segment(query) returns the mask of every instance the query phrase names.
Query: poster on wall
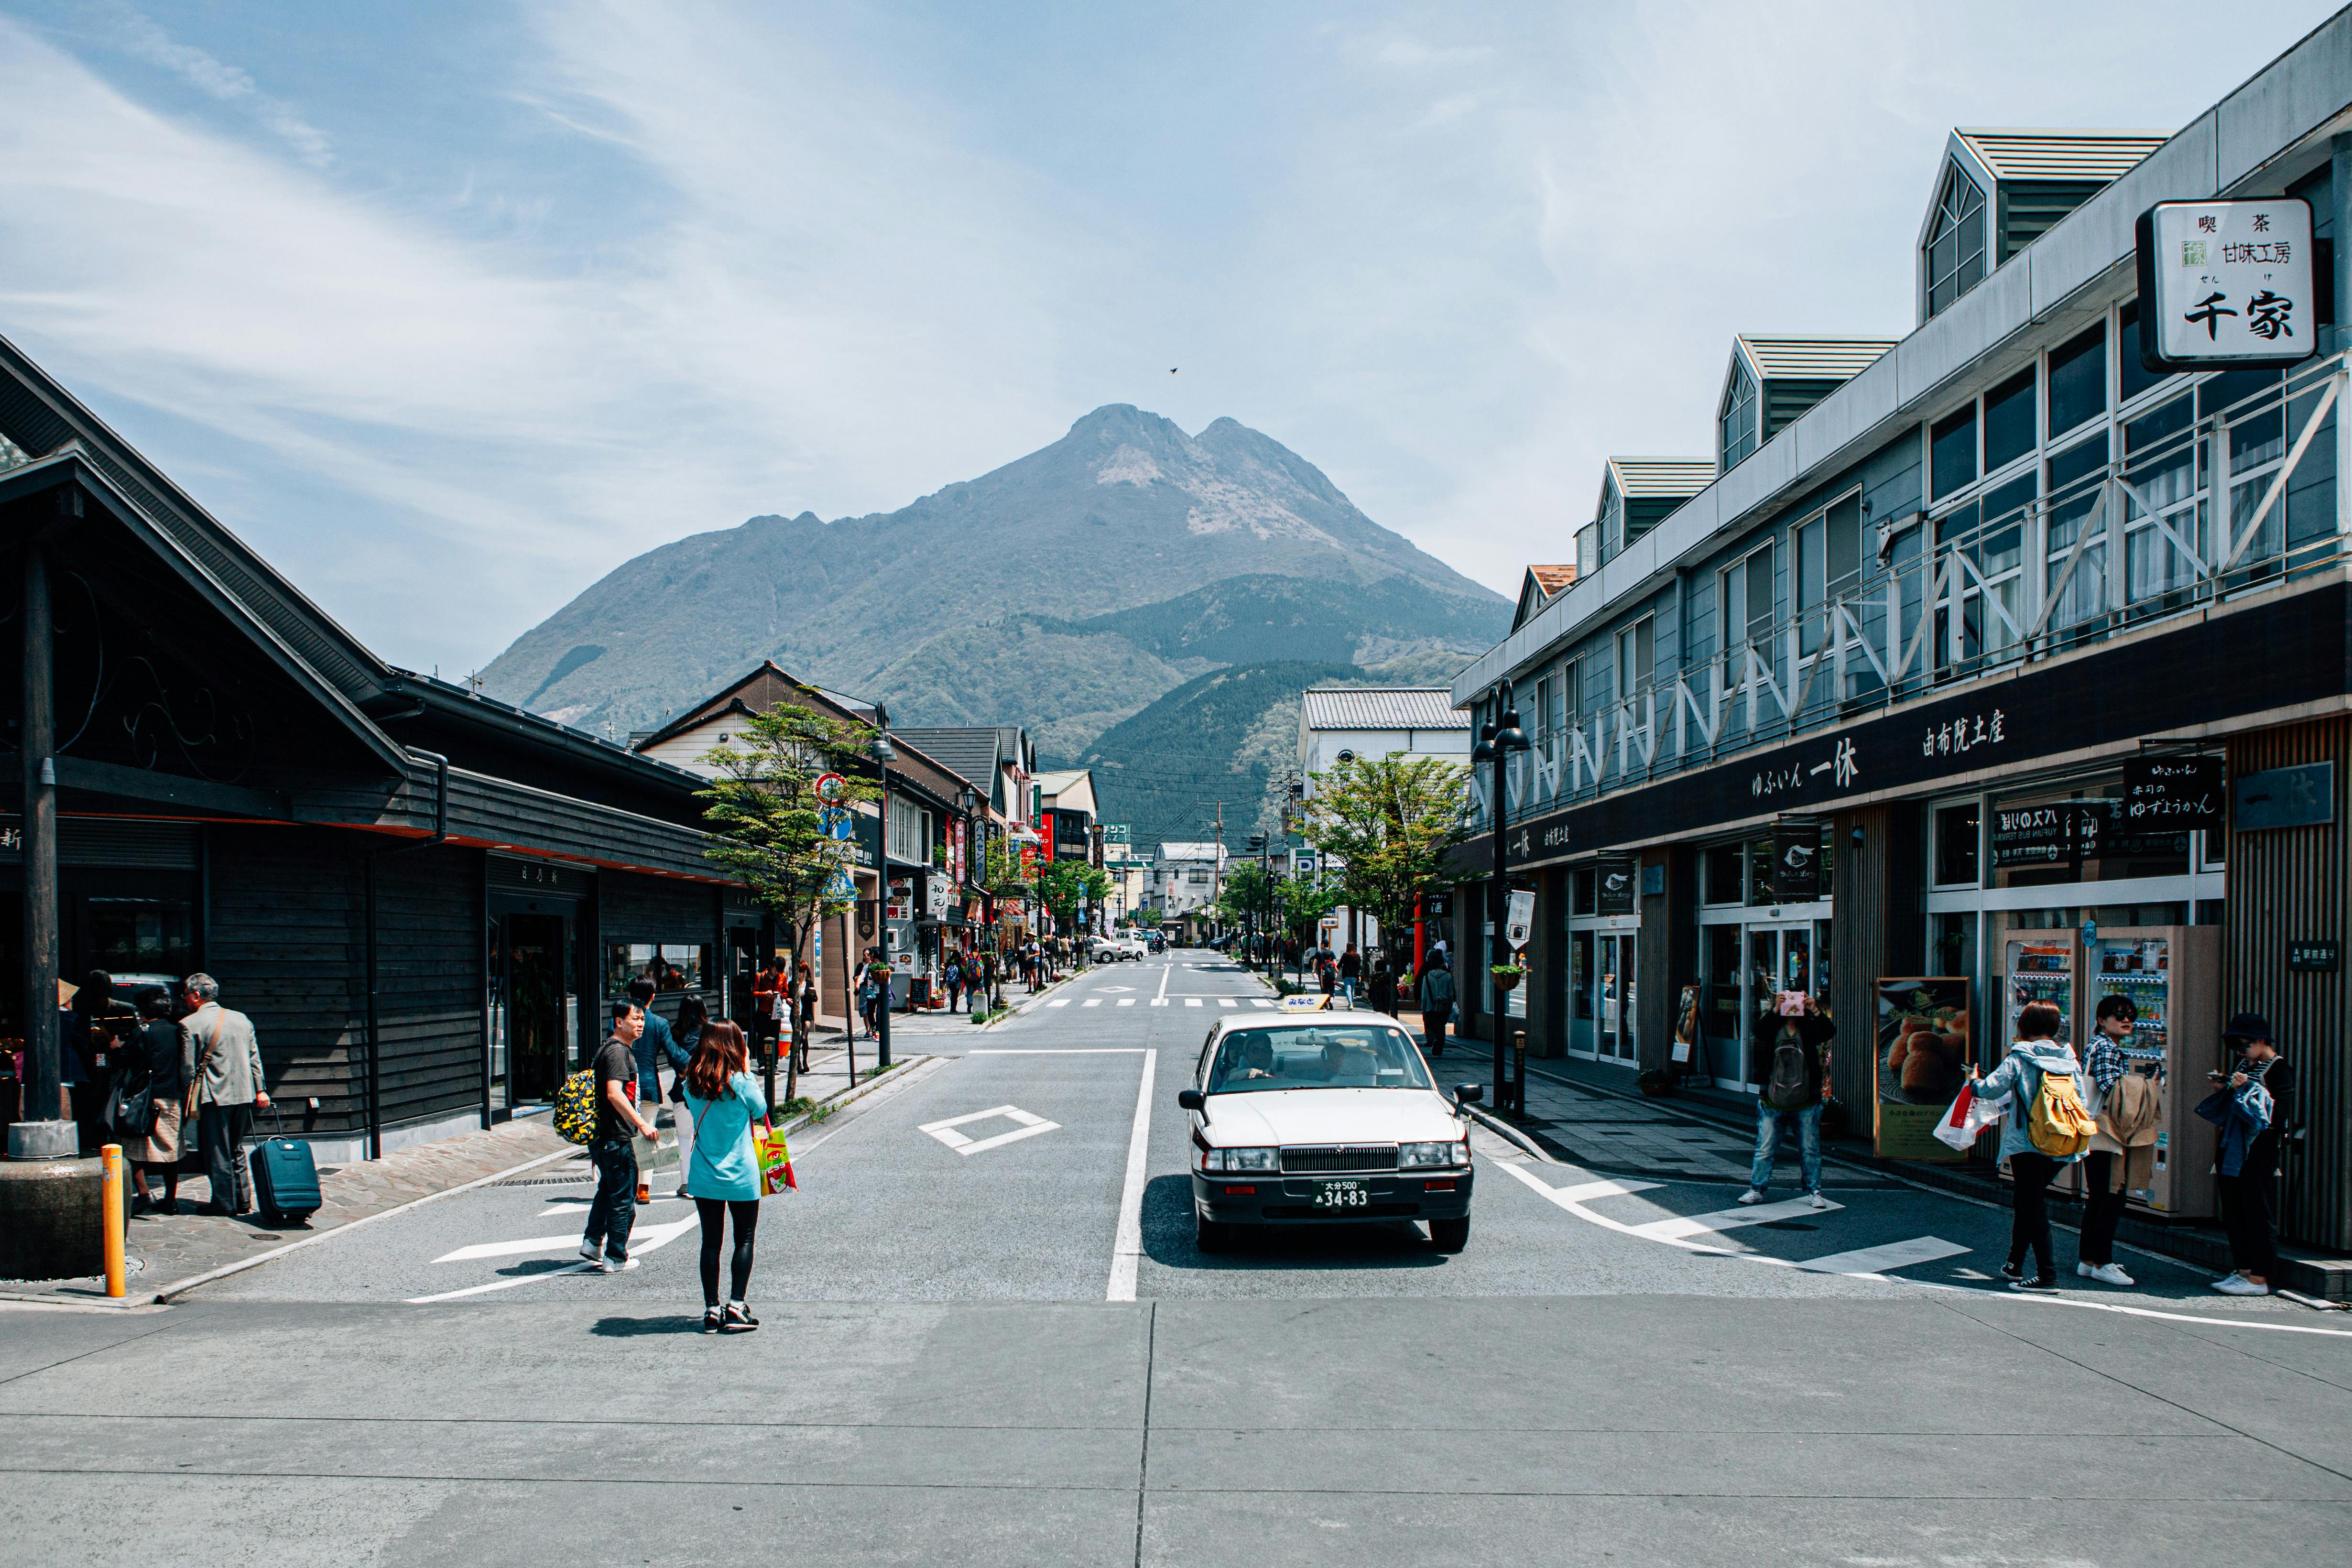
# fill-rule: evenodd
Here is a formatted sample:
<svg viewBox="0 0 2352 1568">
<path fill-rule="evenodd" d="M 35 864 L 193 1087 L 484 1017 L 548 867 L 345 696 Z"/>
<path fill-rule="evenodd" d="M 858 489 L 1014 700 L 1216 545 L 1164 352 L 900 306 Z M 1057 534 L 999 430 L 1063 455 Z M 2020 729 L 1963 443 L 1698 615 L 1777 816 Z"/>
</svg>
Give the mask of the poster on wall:
<svg viewBox="0 0 2352 1568">
<path fill-rule="evenodd" d="M 1876 984 L 1874 1152 L 1883 1158 L 1953 1162 L 1965 1156 L 1935 1139 L 1933 1131 L 1967 1077 L 1971 1056 L 1968 979 L 1956 977 L 1880 977 Z"/>
<path fill-rule="evenodd" d="M 1676 1009 L 1673 1040 L 1670 1055 L 1673 1064 L 1687 1067 L 1695 1063 L 1703 1030 L 1701 998 L 1703 987 L 1697 983 L 1688 983 L 1682 987 Z"/>
</svg>

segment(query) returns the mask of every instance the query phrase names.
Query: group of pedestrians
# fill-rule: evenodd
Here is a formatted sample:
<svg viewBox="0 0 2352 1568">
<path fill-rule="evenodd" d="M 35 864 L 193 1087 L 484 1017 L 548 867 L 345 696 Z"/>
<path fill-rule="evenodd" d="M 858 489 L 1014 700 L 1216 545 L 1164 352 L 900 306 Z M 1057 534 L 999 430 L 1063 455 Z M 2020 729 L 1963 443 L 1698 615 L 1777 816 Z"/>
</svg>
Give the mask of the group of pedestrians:
<svg viewBox="0 0 2352 1568">
<path fill-rule="evenodd" d="M 579 1253 L 604 1273 L 619 1273 L 641 1266 L 627 1247 L 637 1205 L 649 1200 L 646 1180 L 651 1154 L 657 1146 L 661 1067 L 671 1069 L 670 1094 L 681 1160 L 678 1196 L 692 1198 L 701 1228 L 700 1274 L 705 1302 L 703 1331 L 709 1333 L 751 1331 L 759 1326 L 746 1301 L 759 1216 L 761 1170 L 754 1131 L 768 1115 L 768 1104 L 749 1070 L 750 1043 L 738 1025 L 710 1018 L 698 996 L 684 998 L 675 1027 L 650 1009 L 651 983 L 638 982 L 611 1008 L 611 1031 L 593 1062 L 597 1119 L 589 1152 L 598 1177 Z M 719 1291 L 721 1252 L 729 1254 L 729 1293 L 723 1304 Z"/>
</svg>

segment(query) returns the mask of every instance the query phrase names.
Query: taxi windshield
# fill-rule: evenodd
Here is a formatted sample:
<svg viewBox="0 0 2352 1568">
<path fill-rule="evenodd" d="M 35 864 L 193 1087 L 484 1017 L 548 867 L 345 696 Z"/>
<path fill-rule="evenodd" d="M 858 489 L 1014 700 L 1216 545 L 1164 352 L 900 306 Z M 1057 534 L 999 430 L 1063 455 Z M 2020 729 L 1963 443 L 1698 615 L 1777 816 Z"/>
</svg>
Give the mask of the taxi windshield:
<svg viewBox="0 0 2352 1568">
<path fill-rule="evenodd" d="M 1402 1030 L 1376 1026 L 1335 1026 L 1271 1029 L 1244 1028 L 1227 1034 L 1220 1043 L 1208 1078 L 1207 1091 L 1211 1094 L 1308 1089 L 1366 1088 L 1428 1089 L 1433 1086 L 1420 1055 Z"/>
</svg>

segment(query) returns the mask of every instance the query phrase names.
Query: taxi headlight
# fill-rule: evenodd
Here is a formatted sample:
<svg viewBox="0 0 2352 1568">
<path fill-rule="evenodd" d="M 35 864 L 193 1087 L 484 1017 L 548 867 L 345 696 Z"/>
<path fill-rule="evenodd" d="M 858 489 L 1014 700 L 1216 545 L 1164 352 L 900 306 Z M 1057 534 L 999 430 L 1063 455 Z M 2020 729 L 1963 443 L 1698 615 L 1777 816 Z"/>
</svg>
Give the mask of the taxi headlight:
<svg viewBox="0 0 2352 1568">
<path fill-rule="evenodd" d="M 1279 1169 L 1278 1151 L 1271 1147 L 1211 1148 L 1204 1152 L 1202 1167 L 1206 1171 L 1272 1173 Z"/>
<path fill-rule="evenodd" d="M 1463 1145 L 1455 1141 L 1403 1143 L 1400 1148 L 1400 1169 L 1423 1169 L 1448 1168 L 1457 1164 Z"/>
</svg>

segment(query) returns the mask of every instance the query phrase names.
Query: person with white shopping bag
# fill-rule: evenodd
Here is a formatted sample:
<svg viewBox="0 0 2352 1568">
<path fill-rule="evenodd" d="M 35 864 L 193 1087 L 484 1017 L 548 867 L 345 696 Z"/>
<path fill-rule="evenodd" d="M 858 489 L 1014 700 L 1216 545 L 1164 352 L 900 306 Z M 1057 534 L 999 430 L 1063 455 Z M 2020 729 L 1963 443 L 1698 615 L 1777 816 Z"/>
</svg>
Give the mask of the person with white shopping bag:
<svg viewBox="0 0 2352 1568">
<path fill-rule="evenodd" d="M 2002 1064 L 1990 1076 L 1970 1079 L 1975 1098 L 2007 1100 L 1998 1157 L 2008 1161 L 2014 1182 L 2012 1231 L 2009 1258 L 2000 1271 L 2011 1289 L 2047 1293 L 2058 1288 L 2047 1207 L 2047 1187 L 2061 1167 L 2080 1159 L 2095 1127 L 2084 1109 L 2078 1085 L 2080 1065 L 2070 1046 L 2053 1039 L 2063 1022 L 2056 1007 L 2037 1002 L 2020 1010 L 2017 1022 L 2018 1037 Z M 2029 1279 L 2021 1270 L 2031 1250 L 2038 1271 Z"/>
</svg>

